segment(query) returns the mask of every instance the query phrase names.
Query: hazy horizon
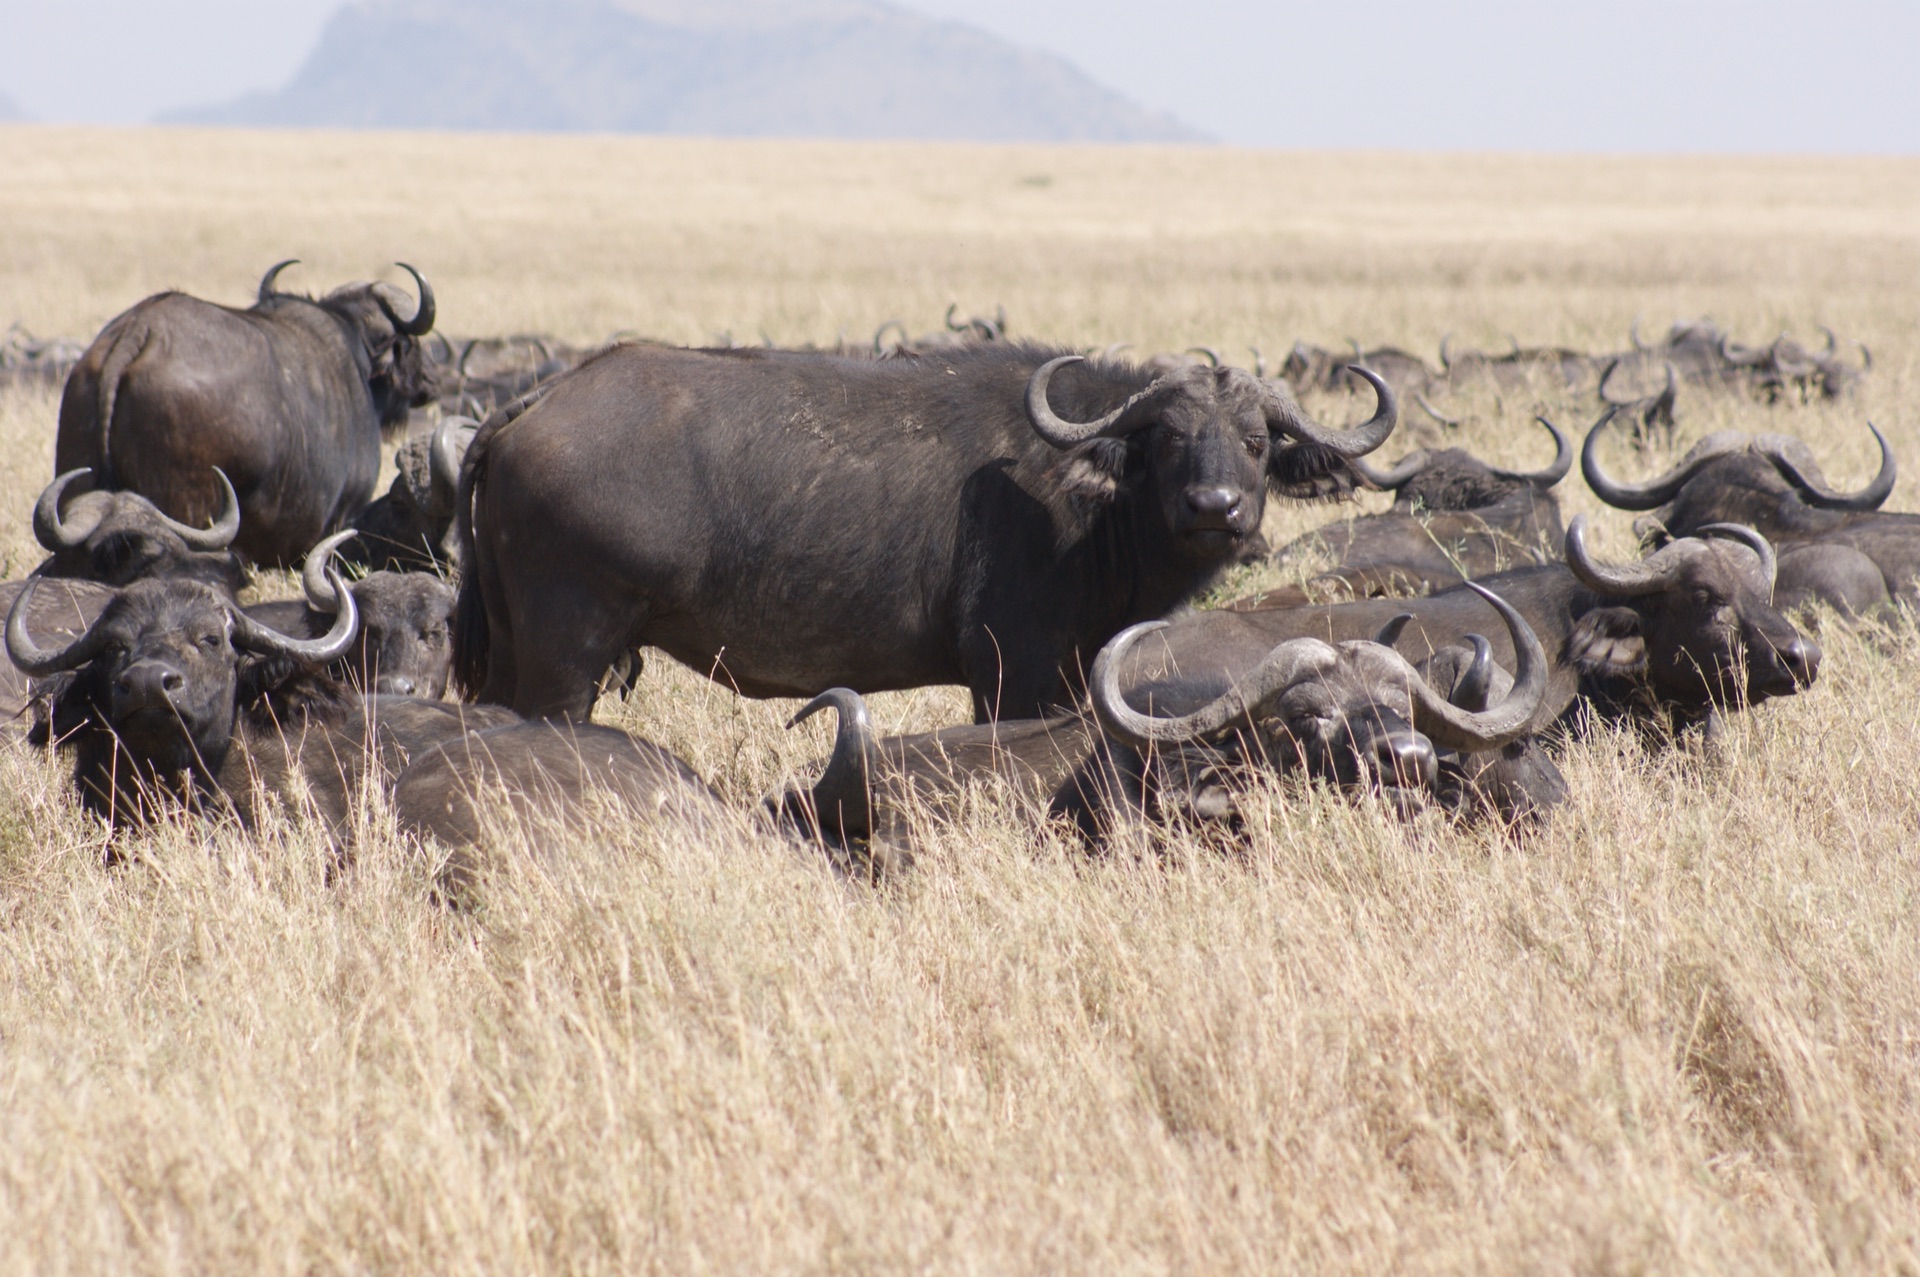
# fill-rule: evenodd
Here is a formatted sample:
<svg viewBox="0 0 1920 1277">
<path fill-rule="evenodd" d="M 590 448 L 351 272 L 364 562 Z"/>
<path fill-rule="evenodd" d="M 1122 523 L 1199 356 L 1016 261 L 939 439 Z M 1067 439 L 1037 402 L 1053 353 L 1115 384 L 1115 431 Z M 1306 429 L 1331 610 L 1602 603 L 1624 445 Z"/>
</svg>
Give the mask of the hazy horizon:
<svg viewBox="0 0 1920 1277">
<path fill-rule="evenodd" d="M 1920 155 L 1920 97 L 1906 64 L 1920 44 L 1920 7 L 1897 0 L 1836 0 L 1817 11 L 1781 0 L 1626 0 L 1574 10 L 1497 0 L 1445 8 L 1416 0 L 1378 0 L 1364 26 L 1332 6 L 1198 0 L 1175 22 L 1146 0 L 897 0 L 903 8 L 982 29 L 1024 47 L 1060 54 L 1096 80 L 1227 143 L 1261 148 Z M 0 93 L 30 118 L 47 122 L 131 124 L 285 85 L 313 48 L 326 21 L 346 0 L 177 0 L 164 9 L 127 0 L 70 0 L 62 5 L 0 0 L 0 24 L 12 37 L 0 50 Z"/>
</svg>

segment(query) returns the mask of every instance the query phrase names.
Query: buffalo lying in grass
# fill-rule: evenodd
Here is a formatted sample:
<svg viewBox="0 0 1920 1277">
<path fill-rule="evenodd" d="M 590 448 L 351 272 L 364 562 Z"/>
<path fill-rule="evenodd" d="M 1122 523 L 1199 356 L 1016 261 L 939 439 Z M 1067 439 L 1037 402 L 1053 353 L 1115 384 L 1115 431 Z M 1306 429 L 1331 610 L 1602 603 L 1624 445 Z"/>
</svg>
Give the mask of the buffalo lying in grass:
<svg viewBox="0 0 1920 1277">
<path fill-rule="evenodd" d="M 50 554 L 35 570 L 35 576 L 90 580 L 117 587 L 144 578 L 175 578 L 201 581 L 232 594 L 245 584 L 247 570 L 230 548 L 239 532 L 241 515 L 236 495 L 221 471 L 212 471 L 223 496 L 223 507 L 210 527 L 196 528 L 172 519 L 139 493 L 123 491 L 84 491 L 74 494 L 72 489 L 91 475 L 82 467 L 62 474 L 43 490 L 34 507 L 31 523 L 37 540 Z"/>
</svg>

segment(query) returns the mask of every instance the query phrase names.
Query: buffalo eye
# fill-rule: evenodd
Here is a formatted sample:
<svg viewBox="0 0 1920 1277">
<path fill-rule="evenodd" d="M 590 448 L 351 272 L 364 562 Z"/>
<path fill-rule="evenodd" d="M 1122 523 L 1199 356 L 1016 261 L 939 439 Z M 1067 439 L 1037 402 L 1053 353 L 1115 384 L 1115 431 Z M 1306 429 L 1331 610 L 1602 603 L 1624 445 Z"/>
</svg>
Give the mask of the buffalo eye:
<svg viewBox="0 0 1920 1277">
<path fill-rule="evenodd" d="M 1265 434 L 1250 436 L 1243 441 L 1248 455 L 1257 460 L 1265 456 L 1269 445 L 1269 440 Z"/>
<path fill-rule="evenodd" d="M 201 636 L 197 641 L 199 646 L 209 651 L 216 651 L 222 646 L 223 636 L 216 633 L 211 633 Z"/>
<path fill-rule="evenodd" d="M 1709 609 L 1717 606 L 1718 601 L 1710 589 L 1700 588 L 1693 591 L 1693 601 L 1696 606 L 1702 609 Z"/>
</svg>

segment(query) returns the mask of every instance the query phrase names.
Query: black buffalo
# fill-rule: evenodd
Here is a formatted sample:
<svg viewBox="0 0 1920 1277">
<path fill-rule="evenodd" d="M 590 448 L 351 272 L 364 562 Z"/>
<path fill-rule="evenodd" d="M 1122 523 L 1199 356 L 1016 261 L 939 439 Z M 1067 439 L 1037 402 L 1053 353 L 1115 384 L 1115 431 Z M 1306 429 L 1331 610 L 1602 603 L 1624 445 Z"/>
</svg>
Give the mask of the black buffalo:
<svg viewBox="0 0 1920 1277">
<path fill-rule="evenodd" d="M 1636 324 L 1632 332 L 1633 349 L 1612 357 L 1598 389 L 1602 400 L 1623 405 L 1652 395 L 1668 365 L 1688 384 L 1743 392 L 1766 401 L 1833 399 L 1849 393 L 1871 367 L 1871 355 L 1862 345 L 1859 365 L 1841 356 L 1834 333 L 1827 329 L 1824 348 L 1816 352 L 1785 335 L 1762 347 L 1741 346 L 1709 319 L 1676 321 L 1663 339 L 1649 344 L 1641 339 Z"/>
<path fill-rule="evenodd" d="M 212 474 L 224 501 L 211 527 L 196 528 L 169 518 L 144 496 L 127 491 L 71 491 L 90 474 L 84 468 L 60 474 L 39 496 L 31 518 L 35 537 L 50 554 L 34 571 L 36 576 L 91 580 L 118 587 L 149 576 L 198 580 L 235 594 L 246 582 L 246 568 L 230 548 L 240 528 L 241 516 L 237 499 L 224 474 L 216 469 Z"/>
<path fill-rule="evenodd" d="M 330 673 L 367 692 L 437 699 L 446 691 L 450 671 L 451 645 L 450 629 L 455 596 L 451 586 L 431 573 L 382 571 L 352 581 L 349 591 L 360 615 L 358 637 L 352 648 L 332 663 Z M 247 605 L 247 614 L 277 631 L 315 638 L 331 629 L 341 608 L 329 562 L 336 549 L 356 535 L 350 530 L 328 538 L 310 552 L 302 572 L 304 600 L 279 600 Z"/>
<path fill-rule="evenodd" d="M 454 416 L 442 418 L 433 428 L 409 439 L 395 454 L 397 474 L 388 492 L 359 511 L 350 522 L 358 537 L 341 553 L 346 560 L 368 569 L 407 572 L 443 572 L 451 569 L 452 557 L 446 544 L 453 521 L 460 462 L 480 423 L 469 418 Z"/>
<path fill-rule="evenodd" d="M 348 689 L 319 671 L 352 645 L 359 618 L 349 596 L 327 635 L 309 641 L 280 634 L 249 617 L 224 592 L 195 581 L 142 579 L 116 592 L 82 634 L 44 649 L 31 631 L 40 579 L 22 589 L 8 614 L 5 637 L 8 654 L 21 672 L 41 680 L 44 711 L 28 738 L 36 743 L 71 747 L 82 805 L 114 824 L 142 823 L 169 807 L 201 808 L 231 803 L 247 817 L 257 781 L 285 793 L 278 781 L 299 768 L 300 736 L 325 732 L 346 717 L 351 699 Z M 345 819 L 345 795 L 339 785 L 322 785 L 323 804 L 336 822 Z"/>
<path fill-rule="evenodd" d="M 1725 431 L 1706 436 L 1668 473 L 1638 485 L 1609 476 L 1596 455 L 1605 420 L 1588 435 L 1582 454 L 1583 474 L 1598 497 L 1616 508 L 1646 512 L 1634 528 L 1654 545 L 1714 523 L 1741 522 L 1754 526 L 1776 544 L 1779 554 L 1778 603 L 1787 610 L 1818 599 L 1846 614 L 1861 614 L 1896 599 L 1914 603 L 1920 578 L 1920 515 L 1879 511 L 1895 485 L 1898 469 L 1890 445 L 1876 427 L 1867 423 L 1881 454 L 1877 473 L 1861 490 L 1843 493 L 1830 486 L 1807 444 L 1791 436 Z"/>
<path fill-rule="evenodd" d="M 1548 561 L 1557 556 L 1564 535 L 1558 502 L 1551 491 L 1572 467 L 1571 440 L 1548 420 L 1538 419 L 1555 441 L 1556 458 L 1542 471 L 1516 471 L 1490 466 L 1462 449 L 1417 450 L 1383 472 L 1356 458 L 1350 465 L 1370 486 L 1396 495 L 1391 510 L 1330 524 L 1285 546 L 1274 555 L 1279 562 L 1304 553 L 1331 553 L 1336 565 L 1293 594 L 1298 603 L 1331 588 L 1359 596 L 1429 592 L 1488 575 L 1517 563 Z"/>
<path fill-rule="evenodd" d="M 495 413 L 467 451 L 456 517 L 463 575 L 455 638 L 456 678 L 480 699 L 533 715 L 585 717 L 602 671 L 633 648 L 650 644 L 750 696 L 809 695 L 834 684 L 872 691 L 952 682 L 971 688 L 977 718 L 1033 716 L 1074 699 L 1084 659 L 1126 624 L 1165 613 L 1214 577 L 1258 529 L 1269 486 L 1289 496 L 1335 493 L 1351 482 L 1343 460 L 1378 447 L 1397 420 L 1392 391 L 1368 372 L 1380 399 L 1374 418 L 1353 432 L 1329 432 L 1308 420 L 1282 388 L 1238 369 L 1185 368 L 1161 376 L 1032 346 L 994 343 L 911 360 L 867 361 L 783 352 L 614 347 L 555 383 L 522 412 Z"/>
<path fill-rule="evenodd" d="M 1560 716 L 1583 694 L 1608 707 L 1658 704 L 1684 719 L 1711 722 L 1715 710 L 1794 693 L 1815 679 L 1822 652 L 1771 604 L 1777 561 L 1771 545 L 1748 526 L 1715 524 L 1671 543 L 1638 564 L 1612 565 L 1593 560 L 1586 547 L 1584 515 L 1567 529 L 1566 563 L 1515 569 L 1481 579 L 1523 613 L 1554 661 L 1538 727 Z M 1496 617 L 1477 592 L 1464 585 L 1426 598 L 1369 600 L 1321 606 L 1269 607 L 1255 601 L 1183 617 L 1146 647 L 1146 654 L 1191 672 L 1216 671 L 1229 678 L 1254 667 L 1275 642 L 1306 635 L 1332 641 L 1370 637 L 1400 613 L 1412 614 L 1398 645 L 1418 660 L 1473 633 L 1494 635 L 1495 655 L 1504 666 L 1512 663 L 1511 647 L 1489 625 Z"/>
<path fill-rule="evenodd" d="M 791 790 L 777 802 L 784 822 L 817 829 L 831 841 L 911 845 L 916 812 L 941 808 L 967 785 L 993 775 L 1096 838 L 1133 819 L 1235 820 L 1235 792 L 1250 768 L 1300 772 L 1352 791 L 1381 793 L 1405 810 L 1440 792 L 1440 746 L 1474 758 L 1520 739 L 1546 687 L 1546 657 L 1519 615 L 1495 600 L 1520 653 L 1518 672 L 1497 705 L 1467 709 L 1451 701 L 1391 648 L 1371 641 L 1331 645 L 1307 638 L 1283 642 L 1238 680 L 1160 666 L 1133 670 L 1136 679 L 1123 693 L 1119 673 L 1137 642 L 1167 624 L 1147 621 L 1121 632 L 1096 657 L 1092 675 L 1092 712 L 949 728 L 908 736 L 876 738 L 862 698 L 843 687 L 818 695 L 794 717 L 796 723 L 829 706 L 840 716 L 834 749 L 810 791 Z"/>
<path fill-rule="evenodd" d="M 69 377 L 63 394 L 56 445 L 56 473 L 91 467 L 98 487 L 138 491 L 176 519 L 195 524 L 211 517 L 223 496 L 207 475 L 216 466 L 232 481 L 244 517 L 234 548 L 255 562 L 290 564 L 321 537 L 341 528 L 373 495 L 383 433 L 402 426 L 412 406 L 429 402 L 433 390 L 419 342 L 435 320 L 433 291 L 410 266 L 421 296 L 411 318 L 402 317 L 410 299 L 387 283 L 347 285 L 316 301 L 275 291 L 282 262 L 263 277 L 255 306 L 241 311 L 170 291 L 148 298 L 110 322 Z"/>
</svg>

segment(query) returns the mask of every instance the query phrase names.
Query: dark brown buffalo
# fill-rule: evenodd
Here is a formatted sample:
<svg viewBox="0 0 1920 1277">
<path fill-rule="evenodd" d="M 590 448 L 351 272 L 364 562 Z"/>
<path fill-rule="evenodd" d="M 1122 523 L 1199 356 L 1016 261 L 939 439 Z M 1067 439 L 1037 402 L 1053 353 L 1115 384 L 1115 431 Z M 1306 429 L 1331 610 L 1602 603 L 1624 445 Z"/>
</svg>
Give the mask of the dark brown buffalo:
<svg viewBox="0 0 1920 1277">
<path fill-rule="evenodd" d="M 1665 475 L 1636 485 L 1609 476 L 1599 462 L 1597 444 L 1607 423 L 1604 419 L 1588 435 L 1582 453 L 1582 471 L 1597 496 L 1615 508 L 1647 512 L 1634 527 L 1649 543 L 1658 544 L 1715 523 L 1740 522 L 1752 525 L 1775 543 L 1779 554 L 1778 605 L 1788 610 L 1813 601 L 1825 602 L 1845 614 L 1862 614 L 1895 600 L 1920 602 L 1920 515 L 1879 511 L 1894 488 L 1898 470 L 1890 445 L 1876 427 L 1867 423 L 1881 453 L 1876 476 L 1856 492 L 1839 492 L 1828 483 L 1807 444 L 1790 436 L 1722 430 L 1700 441 Z"/>
<path fill-rule="evenodd" d="M 1537 641 L 1517 614 L 1495 599 L 1520 652 L 1518 676 L 1498 705 L 1475 713 L 1451 703 L 1391 648 L 1370 641 L 1331 645 L 1308 639 L 1280 644 L 1239 680 L 1227 680 L 1163 666 L 1135 670 L 1140 677 L 1123 693 L 1118 673 L 1141 638 L 1165 627 L 1166 622 L 1145 622 L 1122 631 L 1095 659 L 1092 678 L 1093 712 L 952 728 L 876 740 L 863 701 L 849 689 L 830 689 L 802 708 L 795 723 L 828 706 L 840 715 L 835 748 L 810 793 L 788 792 L 777 805 L 783 822 L 817 829 L 830 840 L 911 845 L 915 812 L 944 806 L 960 788 L 993 775 L 1097 837 L 1136 817 L 1231 821 L 1238 815 L 1233 793 L 1250 768 L 1300 772 L 1353 791 L 1379 792 L 1405 809 L 1438 792 L 1438 746 L 1474 755 L 1502 748 L 1522 735 L 1545 688 L 1546 661 Z"/>
<path fill-rule="evenodd" d="M 1636 326 L 1632 335 L 1634 348 L 1611 359 L 1598 391 L 1603 400 L 1620 405 L 1643 399 L 1654 393 L 1668 364 L 1690 385 L 1738 391 L 1767 401 L 1829 399 L 1849 393 L 1871 366 L 1871 355 L 1861 346 L 1862 363 L 1857 366 L 1842 357 L 1834 334 L 1827 330 L 1824 350 L 1813 351 L 1783 335 L 1765 347 L 1739 346 L 1711 320 L 1676 321 L 1663 340 L 1651 344 L 1641 340 Z"/>
<path fill-rule="evenodd" d="M 1417 450 L 1383 472 L 1356 458 L 1351 465 L 1371 487 L 1396 494 L 1391 510 L 1332 523 L 1281 548 L 1274 557 L 1281 562 L 1303 554 L 1331 553 L 1337 565 L 1297 591 L 1299 603 L 1334 592 L 1354 596 L 1430 593 L 1519 564 L 1552 561 L 1564 538 L 1558 503 L 1551 490 L 1571 469 L 1573 449 L 1565 434 L 1543 417 L 1538 419 L 1556 443 L 1556 456 L 1550 465 L 1539 471 L 1516 471 L 1490 466 L 1461 449 Z"/>
<path fill-rule="evenodd" d="M 84 468 L 61 474 L 39 495 L 31 522 L 37 540 L 51 555 L 35 569 L 35 576 L 96 581 L 115 586 L 150 577 L 199 580 L 233 594 L 244 585 L 247 571 L 230 548 L 240 528 L 241 512 L 232 487 L 217 468 L 212 474 L 223 496 L 223 507 L 210 528 L 196 528 L 169 518 L 150 501 L 136 493 L 120 491 L 70 491 L 91 474 Z"/>
<path fill-rule="evenodd" d="M 1589 556 L 1583 515 L 1567 529 L 1566 563 L 1517 569 L 1486 577 L 1478 583 L 1496 591 L 1524 615 L 1552 657 L 1553 672 L 1536 727 L 1545 727 L 1584 695 L 1609 707 L 1656 703 L 1683 717 L 1709 721 L 1714 710 L 1792 693 L 1814 681 L 1821 650 L 1771 605 L 1777 559 L 1769 542 L 1743 525 L 1712 525 L 1668 545 L 1636 565 L 1605 565 Z M 1426 598 L 1360 601 L 1336 605 L 1267 607 L 1258 599 L 1180 618 L 1148 648 L 1155 658 L 1196 674 L 1208 670 L 1228 678 L 1253 667 L 1276 642 L 1305 635 L 1332 641 L 1370 636 L 1401 612 L 1412 614 L 1398 646 L 1418 660 L 1475 632 L 1493 636 L 1496 660 L 1510 666 L 1511 648 L 1490 626 L 1495 617 L 1479 595 L 1464 585 Z"/>
<path fill-rule="evenodd" d="M 355 645 L 328 667 L 331 674 L 364 691 L 436 699 L 444 695 L 450 673 L 453 590 L 442 578 L 429 573 L 378 571 L 352 582 L 350 590 L 361 620 Z M 329 563 L 336 549 L 356 535 L 350 530 L 327 539 L 309 553 L 301 576 L 305 600 L 279 600 L 247 605 L 248 615 L 279 632 L 314 638 L 330 631 L 341 608 Z"/>
<path fill-rule="evenodd" d="M 342 580 L 334 585 L 347 599 L 330 632 L 320 639 L 304 640 L 277 633 L 248 616 L 222 591 L 195 581 L 143 579 L 117 591 L 82 634 L 43 648 L 31 630 L 42 580 L 29 580 L 9 611 L 5 635 L 8 654 L 22 673 L 48 682 L 39 691 L 45 712 L 28 739 L 72 749 L 82 804 L 111 824 L 143 823 L 167 808 L 231 805 L 250 818 L 257 780 L 284 794 L 279 781 L 296 772 L 307 733 L 325 734 L 346 716 L 351 698 L 344 686 L 318 672 L 352 645 L 359 618 Z M 347 818 L 341 785 L 320 783 L 313 795 L 335 822 Z"/>
<path fill-rule="evenodd" d="M 212 517 L 223 495 L 207 474 L 216 466 L 232 481 L 244 518 L 234 548 L 254 562 L 290 564 L 321 537 L 341 528 L 373 495 L 383 433 L 404 425 L 410 407 L 431 401 L 432 387 L 419 342 L 434 320 L 433 292 L 410 266 L 421 296 L 412 318 L 402 318 L 410 299 L 387 283 L 346 285 L 318 301 L 275 291 L 282 262 L 263 277 L 255 306 L 243 311 L 171 292 L 149 297 L 108 324 L 69 378 L 61 401 L 55 471 L 92 467 L 98 487 L 140 492 L 174 518 L 193 524 Z"/>
<path fill-rule="evenodd" d="M 1391 391 L 1373 375 L 1380 403 L 1372 421 L 1351 432 L 1328 431 L 1308 420 L 1282 388 L 1237 369 L 1186 368 L 1161 376 L 1043 348 L 993 343 L 910 360 L 867 361 L 787 352 L 615 347 L 559 380 L 523 412 L 501 411 L 484 425 L 467 453 L 456 516 L 464 573 L 455 636 L 455 675 L 470 693 L 529 715 L 585 717 L 603 670 L 636 647 L 649 644 L 751 696 L 809 695 L 834 684 L 872 691 L 953 682 L 971 688 L 977 719 L 1033 717 L 1074 699 L 1085 659 L 1125 624 L 1165 613 L 1211 580 L 1258 528 L 1269 486 L 1288 496 L 1338 492 L 1351 480 L 1344 461 L 1380 445 L 1397 419 Z"/>
<path fill-rule="evenodd" d="M 361 509 L 350 522 L 359 535 L 342 554 L 347 560 L 368 569 L 404 572 L 443 572 L 451 569 L 453 557 L 446 543 L 453 520 L 460 463 L 480 423 L 469 418 L 452 416 L 443 418 L 433 428 L 409 439 L 395 454 L 397 473 L 388 493 Z"/>
</svg>

